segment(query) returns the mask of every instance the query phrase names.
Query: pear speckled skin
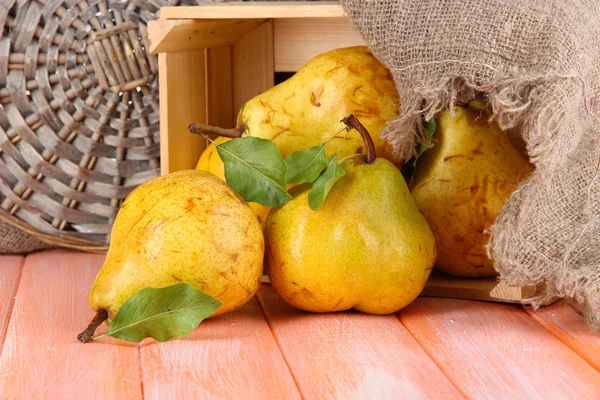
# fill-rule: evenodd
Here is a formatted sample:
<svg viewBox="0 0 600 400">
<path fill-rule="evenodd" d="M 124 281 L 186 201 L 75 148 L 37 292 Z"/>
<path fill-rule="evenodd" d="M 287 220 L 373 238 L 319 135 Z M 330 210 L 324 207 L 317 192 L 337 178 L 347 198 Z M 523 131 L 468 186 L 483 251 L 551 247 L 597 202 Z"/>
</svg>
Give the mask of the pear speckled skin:
<svg viewBox="0 0 600 400">
<path fill-rule="evenodd" d="M 259 288 L 263 271 L 264 239 L 260 225 L 248 204 L 220 179 L 205 171 L 186 170 L 155 178 L 140 185 L 129 195 L 119 211 L 111 233 L 111 242 L 104 265 L 97 276 L 90 294 L 90 304 L 94 310 L 108 310 L 111 319 L 126 300 L 140 290 L 147 287 L 159 288 L 185 282 L 220 300 L 223 304 L 213 315 L 217 315 L 236 309 L 249 301 Z"/>
<path fill-rule="evenodd" d="M 259 137 L 271 140 L 276 143 L 284 159 L 294 151 L 304 150 L 326 142 L 333 137 L 326 147 L 328 158 L 338 150 L 338 160 L 350 155 L 364 152 L 364 143 L 359 133 L 355 130 L 350 131 L 345 139 L 345 125 L 340 121 L 351 113 L 358 118 L 372 137 L 378 157 L 387 159 L 399 166 L 401 161 L 394 156 L 392 147 L 379 137 L 386 125 L 398 116 L 399 98 L 391 73 L 371 52 L 365 45 L 335 49 L 318 55 L 310 60 L 291 78 L 247 101 L 238 114 L 237 126 L 245 128 L 244 135 Z"/>
<path fill-rule="evenodd" d="M 490 237 L 484 231 L 492 225 L 505 202 L 520 182 L 527 178 L 531 172 L 531 166 L 525 157 L 518 151 L 504 132 L 495 124 L 488 123 L 488 116 L 483 109 L 455 107 L 453 117 L 449 111 L 442 112 L 437 119 L 436 145 L 425 152 L 418 162 L 415 177 L 411 185 L 411 193 L 418 207 L 428 222 L 434 234 L 438 253 L 436 267 L 458 277 L 490 277 L 496 274 L 492 261 L 486 256 L 486 246 Z"/>
<path fill-rule="evenodd" d="M 372 314 L 388 314 L 398 311 L 413 301 L 422 291 L 436 259 L 434 238 L 425 220 L 414 204 L 402 175 L 394 165 L 383 159 L 377 159 L 371 164 L 365 164 L 364 155 L 351 155 L 340 162 L 346 174 L 334 185 L 320 210 L 310 210 L 307 197 L 311 187 L 299 186 L 293 189 L 294 198 L 281 208 L 272 209 L 265 225 L 267 270 L 272 286 L 288 304 L 299 309 L 316 312 L 342 311 L 352 308 Z"/>
</svg>

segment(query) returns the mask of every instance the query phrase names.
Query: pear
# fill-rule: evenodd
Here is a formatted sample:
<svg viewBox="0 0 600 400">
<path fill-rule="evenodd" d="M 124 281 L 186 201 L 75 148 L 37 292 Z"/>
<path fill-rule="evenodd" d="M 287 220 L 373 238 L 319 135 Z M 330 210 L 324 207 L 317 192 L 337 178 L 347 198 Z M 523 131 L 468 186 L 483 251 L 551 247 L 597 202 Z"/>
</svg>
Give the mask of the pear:
<svg viewBox="0 0 600 400">
<path fill-rule="evenodd" d="M 107 316 L 110 321 L 124 302 L 140 290 L 148 287 L 159 288 L 185 282 L 223 302 L 213 316 L 232 311 L 249 301 L 259 288 L 262 279 L 264 250 L 264 239 L 260 225 L 250 207 L 224 182 L 209 172 L 194 170 L 185 170 L 152 179 L 138 186 L 126 199 L 119 211 L 112 228 L 110 245 L 105 261 L 94 282 L 89 299 L 92 309 Z"/>
<path fill-rule="evenodd" d="M 350 114 L 356 115 L 372 135 L 377 154 L 400 166 L 400 159 L 394 155 L 392 147 L 379 137 L 387 123 L 398 116 L 399 98 L 391 73 L 371 52 L 365 45 L 336 49 L 317 55 L 289 79 L 247 101 L 238 113 L 236 129 L 231 130 L 215 128 L 202 124 L 194 124 L 189 128 L 193 133 L 204 132 L 233 137 L 252 136 L 268 139 L 276 143 L 284 159 L 295 151 L 304 150 L 328 141 L 326 152 L 328 157 L 337 151 L 340 159 L 348 155 L 364 152 L 364 144 L 359 134 L 353 130 L 347 137 L 342 132 L 344 126 L 338 121 Z M 200 157 L 197 168 L 209 170 L 222 178 L 223 164 L 216 152 L 214 144 L 210 144 Z M 270 208 L 251 204 L 262 222 Z"/>
<path fill-rule="evenodd" d="M 224 165 L 218 154 L 215 144 L 211 143 L 201 155 L 196 166 L 196 170 L 202 170 L 210 172 L 225 182 Z M 271 207 L 264 206 L 258 203 L 252 202 L 248 202 L 249 205 L 256 215 L 261 225 L 265 222 Z M 223 137 L 218 137 L 213 141 L 218 145 L 224 143 L 232 139 L 231 138 Z"/>
<path fill-rule="evenodd" d="M 391 73 L 371 52 L 365 45 L 335 49 L 321 54 L 308 61 L 297 73 L 287 80 L 256 96 L 244 104 L 237 117 L 237 127 L 243 129 L 243 134 L 268 139 L 276 143 L 284 159 L 294 151 L 307 149 L 325 142 L 334 137 L 327 145 L 327 156 L 331 156 L 337 150 L 340 159 L 348 155 L 364 152 L 364 144 L 359 133 L 352 130 L 346 139 L 341 130 L 346 127 L 339 120 L 350 114 L 354 114 L 371 134 L 378 155 L 400 165 L 399 159 L 394 156 L 392 147 L 379 137 L 386 124 L 398 116 L 399 106 L 399 98 Z"/>
<path fill-rule="evenodd" d="M 398 168 L 387 159 L 375 158 L 374 147 L 367 144 L 367 156 L 360 154 L 346 156 L 339 164 L 346 172 L 331 189 L 320 210 L 314 212 L 308 205 L 309 188 L 301 185 L 293 188 L 294 197 L 282 207 L 272 209 L 265 226 L 267 272 L 273 288 L 287 303 L 296 308 L 316 312 L 342 311 L 352 308 L 371 314 L 388 314 L 398 311 L 413 301 L 422 291 L 433 267 L 435 259 L 435 242 L 432 232 L 413 201 L 404 178 Z M 365 131 L 365 143 L 370 141 Z"/>
<path fill-rule="evenodd" d="M 531 166 L 527 159 L 515 146 L 508 136 L 494 123 L 489 123 L 487 114 L 480 104 L 473 103 L 472 108 L 454 107 L 454 116 L 448 111 L 442 112 L 437 119 L 436 144 L 419 158 L 414 179 L 411 185 L 411 193 L 418 207 L 428 222 L 434 234 L 438 253 L 436 264 L 437 268 L 450 274 L 462 277 L 490 277 L 496 275 L 492 261 L 486 256 L 486 248 L 489 238 L 486 231 L 494 222 L 505 202 L 519 184 L 531 174 Z"/>
</svg>

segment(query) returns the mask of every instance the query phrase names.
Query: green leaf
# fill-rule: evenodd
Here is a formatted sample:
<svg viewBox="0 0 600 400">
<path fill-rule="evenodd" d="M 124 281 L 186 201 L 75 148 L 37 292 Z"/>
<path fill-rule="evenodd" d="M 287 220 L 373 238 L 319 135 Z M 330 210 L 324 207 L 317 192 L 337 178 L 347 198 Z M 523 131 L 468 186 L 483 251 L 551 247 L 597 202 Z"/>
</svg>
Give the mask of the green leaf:
<svg viewBox="0 0 600 400">
<path fill-rule="evenodd" d="M 433 141 L 433 136 L 437 129 L 437 127 L 435 119 L 432 119 L 428 121 L 423 121 L 424 126 L 426 134 L 425 137 L 425 143 L 417 144 L 416 150 L 416 154 L 413 158 L 411 162 L 407 166 L 406 170 L 410 172 L 408 181 L 409 185 L 411 184 L 414 179 L 416 172 L 417 161 L 422 155 L 426 151 L 430 148 Z"/>
<path fill-rule="evenodd" d="M 275 207 L 282 206 L 292 198 L 287 191 L 285 180 L 286 165 L 275 143 L 269 140 L 255 137 L 242 137 L 217 145 L 217 151 L 225 166 L 225 178 L 230 187 L 234 190 L 248 202 L 255 202 L 266 206 Z"/>
<path fill-rule="evenodd" d="M 426 132 L 425 143 L 419 144 L 417 148 L 417 153 L 416 157 L 417 159 L 429 148 L 432 143 L 432 138 L 435 133 L 437 128 L 435 119 L 433 119 L 424 122 L 424 127 Z M 416 158 L 415 162 L 416 165 Z"/>
<path fill-rule="evenodd" d="M 158 289 L 152 288 L 146 288 L 137 292 L 121 306 L 105 335 L 132 342 L 139 342 L 145 338 L 151 337 L 161 342 L 174 338 L 183 337 L 189 334 L 203 320 L 215 312 L 222 305 L 220 301 L 185 283 L 180 283 L 167 287 Z"/>
<path fill-rule="evenodd" d="M 286 182 L 292 184 L 299 184 L 309 182 L 314 182 L 318 177 L 328 161 L 325 152 L 326 143 L 324 143 L 303 151 L 295 151 L 288 156 L 285 161 L 287 169 L 286 176 Z"/>
<path fill-rule="evenodd" d="M 345 175 L 345 172 L 342 167 L 337 164 L 337 154 L 334 154 L 329 161 L 325 170 L 320 175 L 314 183 L 308 197 L 308 202 L 311 209 L 317 211 L 321 208 L 323 203 L 334 185 L 341 177 Z"/>
</svg>

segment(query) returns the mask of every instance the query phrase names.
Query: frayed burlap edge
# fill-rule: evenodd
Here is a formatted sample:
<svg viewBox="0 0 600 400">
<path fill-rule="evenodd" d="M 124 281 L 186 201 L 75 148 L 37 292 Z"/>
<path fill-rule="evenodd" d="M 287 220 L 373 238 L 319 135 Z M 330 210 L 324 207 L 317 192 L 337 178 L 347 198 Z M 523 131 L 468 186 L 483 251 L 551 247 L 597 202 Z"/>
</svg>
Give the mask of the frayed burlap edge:
<svg viewBox="0 0 600 400">
<path fill-rule="evenodd" d="M 540 102 L 539 98 L 544 92 L 544 88 L 562 86 L 565 81 L 573 81 L 582 87 L 582 78 L 577 76 L 536 76 L 528 77 L 515 73 L 515 75 L 487 85 L 480 85 L 466 77 L 452 78 L 442 82 L 435 88 L 412 88 L 412 97 L 401 96 L 401 113 L 399 117 L 388 124 L 380 136 L 390 143 L 404 162 L 415 156 L 416 144 L 426 144 L 425 131 L 421 121 L 431 119 L 441 112 L 447 110 L 451 112 L 456 105 L 465 104 L 478 97 L 485 97 L 490 108 L 490 122 L 496 122 L 503 131 L 528 123 L 530 127 L 523 131 L 523 138 L 528 144 L 527 152 L 532 163 L 538 163 L 538 157 L 548 151 L 549 143 L 543 139 L 551 137 L 543 132 L 556 131 L 565 111 L 556 112 L 556 102 L 546 104 L 537 112 L 538 116 L 537 121 L 530 119 L 534 106 L 539 107 Z M 582 99 L 583 105 L 587 103 Z M 552 109 L 552 113 L 546 112 Z"/>
</svg>

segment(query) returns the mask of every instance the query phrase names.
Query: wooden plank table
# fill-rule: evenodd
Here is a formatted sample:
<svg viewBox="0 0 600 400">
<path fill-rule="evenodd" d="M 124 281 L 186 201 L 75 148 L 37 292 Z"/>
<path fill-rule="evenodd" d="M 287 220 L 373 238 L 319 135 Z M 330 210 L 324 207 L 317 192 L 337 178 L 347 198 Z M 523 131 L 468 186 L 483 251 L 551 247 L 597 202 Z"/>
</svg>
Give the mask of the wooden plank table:
<svg viewBox="0 0 600 400">
<path fill-rule="evenodd" d="M 331 399 L 470 398 L 477 399 L 516 398 L 539 399 L 570 398 L 593 399 L 600 397 L 600 334 L 591 331 L 580 317 L 562 301 L 535 311 L 512 305 L 453 299 L 420 298 L 396 315 L 374 316 L 351 311 L 331 314 L 313 314 L 295 310 L 286 305 L 268 284 L 263 285 L 255 298 L 239 310 L 205 321 L 189 337 L 164 343 L 148 339 L 137 345 L 106 338 L 85 345 L 76 341 L 77 334 L 93 316 L 87 302 L 90 286 L 103 261 L 103 256 L 60 250 L 54 250 L 26 256 L 0 256 L 0 399 L 105 399 L 201 399 L 208 398 L 245 399 Z"/>
</svg>

